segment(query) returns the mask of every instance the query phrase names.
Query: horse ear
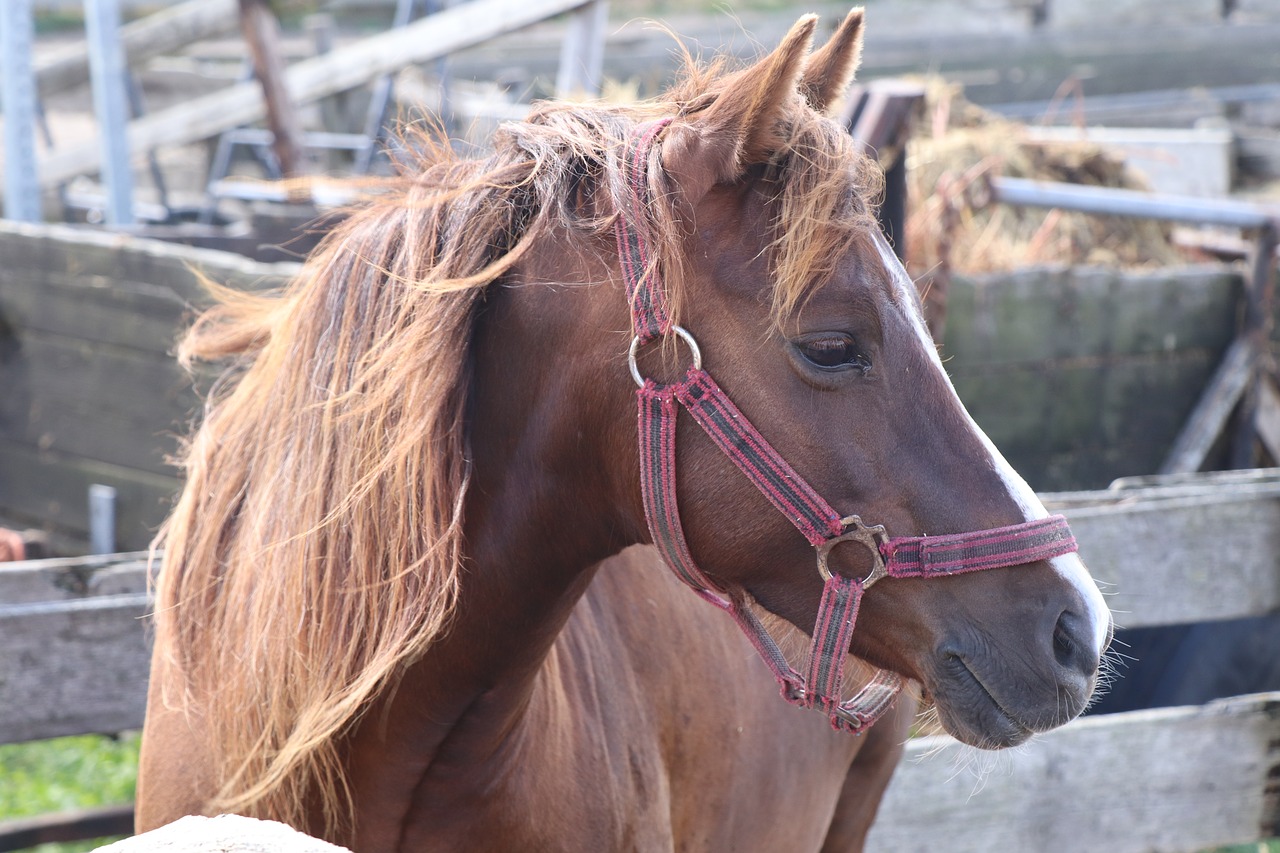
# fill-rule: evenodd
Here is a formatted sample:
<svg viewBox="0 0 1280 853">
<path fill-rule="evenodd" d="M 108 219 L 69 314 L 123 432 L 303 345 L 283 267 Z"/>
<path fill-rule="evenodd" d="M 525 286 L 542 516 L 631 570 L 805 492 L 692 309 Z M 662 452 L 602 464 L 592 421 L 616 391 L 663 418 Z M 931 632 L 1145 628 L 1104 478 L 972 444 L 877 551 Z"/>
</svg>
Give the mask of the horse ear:
<svg viewBox="0 0 1280 853">
<path fill-rule="evenodd" d="M 704 110 L 691 116 L 688 122 L 676 123 L 665 136 L 662 151 L 663 165 L 690 198 L 700 197 L 715 184 L 730 182 L 739 177 L 748 165 L 764 162 L 785 144 L 785 128 L 781 120 L 787 109 L 788 101 L 798 96 L 798 86 L 817 21 L 817 15 L 805 15 L 792 27 L 778 48 L 754 65 L 725 79 L 714 101 Z"/>
<path fill-rule="evenodd" d="M 864 12 L 861 6 L 850 12 L 828 42 L 810 57 L 801 80 L 801 90 L 815 110 L 831 114 L 852 81 L 861 61 Z"/>
</svg>

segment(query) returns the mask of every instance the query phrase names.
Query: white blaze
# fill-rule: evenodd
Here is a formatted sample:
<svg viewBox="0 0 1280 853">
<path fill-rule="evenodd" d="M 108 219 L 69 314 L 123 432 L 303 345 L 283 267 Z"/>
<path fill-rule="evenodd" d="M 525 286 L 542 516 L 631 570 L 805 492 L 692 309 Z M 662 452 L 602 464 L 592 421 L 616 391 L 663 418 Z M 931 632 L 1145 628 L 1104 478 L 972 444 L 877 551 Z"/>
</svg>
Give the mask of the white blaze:
<svg viewBox="0 0 1280 853">
<path fill-rule="evenodd" d="M 1076 552 L 1050 559 L 1050 565 L 1069 583 L 1077 589 L 1088 611 L 1084 616 L 1090 620 L 1094 633 L 1096 650 L 1101 653 L 1111 625 L 1110 612 L 1097 586 Z M 1049 513 L 1035 493 L 1007 461 L 961 404 L 961 408 L 973 432 L 978 436 L 989 455 L 992 468 L 1000 476 L 1010 496 L 1028 521 L 1047 517 Z M 882 235 L 876 233 L 875 240 L 882 261 L 898 289 L 905 305 L 914 307 L 918 302 L 914 284 Z M 919 312 L 911 308 L 908 312 L 912 323 L 926 350 L 959 404 L 959 399 L 938 355 L 935 345 Z"/>
</svg>

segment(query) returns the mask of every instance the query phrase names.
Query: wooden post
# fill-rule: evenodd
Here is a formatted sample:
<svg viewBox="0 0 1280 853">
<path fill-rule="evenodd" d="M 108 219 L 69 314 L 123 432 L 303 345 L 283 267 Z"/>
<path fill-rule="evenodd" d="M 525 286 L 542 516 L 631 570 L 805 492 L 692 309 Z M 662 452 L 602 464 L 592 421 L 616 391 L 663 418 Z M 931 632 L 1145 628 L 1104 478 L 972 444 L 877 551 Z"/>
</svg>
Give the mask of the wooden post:
<svg viewBox="0 0 1280 853">
<path fill-rule="evenodd" d="M 284 177 L 292 177 L 306 172 L 305 151 L 297 112 L 286 87 L 284 63 L 280 54 L 278 21 L 265 0 L 239 0 L 241 30 L 249 49 L 255 73 L 261 85 L 266 108 L 267 123 L 274 137 L 272 148 Z"/>
<path fill-rule="evenodd" d="M 1268 222 L 1259 229 L 1251 258 L 1249 279 L 1245 283 L 1245 306 L 1242 335 L 1255 350 L 1255 364 L 1262 366 L 1269 348 L 1271 328 L 1273 324 L 1272 307 L 1275 284 L 1275 252 L 1277 244 L 1277 229 L 1274 222 Z M 1231 468 L 1254 467 L 1257 432 L 1255 422 L 1258 412 L 1260 384 L 1265 378 L 1263 372 L 1256 367 L 1242 395 L 1231 451 Z"/>
</svg>

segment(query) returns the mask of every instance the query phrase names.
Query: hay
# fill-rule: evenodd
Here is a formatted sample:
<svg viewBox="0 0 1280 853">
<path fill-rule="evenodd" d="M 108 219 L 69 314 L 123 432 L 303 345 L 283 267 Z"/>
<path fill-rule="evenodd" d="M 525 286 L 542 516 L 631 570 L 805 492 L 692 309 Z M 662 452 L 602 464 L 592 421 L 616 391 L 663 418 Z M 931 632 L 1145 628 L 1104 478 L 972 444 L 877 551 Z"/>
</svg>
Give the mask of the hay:
<svg viewBox="0 0 1280 853">
<path fill-rule="evenodd" d="M 1000 271 L 1036 264 L 1098 264 L 1127 267 L 1163 265 L 1181 261 L 1167 225 L 1151 221 L 987 204 L 985 177 L 997 175 L 1111 187 L 1144 188 L 1119 160 L 1089 142 L 1044 142 L 1029 139 L 1024 126 L 978 108 L 963 99 L 961 87 L 936 80 L 928 80 L 925 120 L 908 146 L 908 220 L 906 226 L 909 267 L 915 276 Z"/>
</svg>

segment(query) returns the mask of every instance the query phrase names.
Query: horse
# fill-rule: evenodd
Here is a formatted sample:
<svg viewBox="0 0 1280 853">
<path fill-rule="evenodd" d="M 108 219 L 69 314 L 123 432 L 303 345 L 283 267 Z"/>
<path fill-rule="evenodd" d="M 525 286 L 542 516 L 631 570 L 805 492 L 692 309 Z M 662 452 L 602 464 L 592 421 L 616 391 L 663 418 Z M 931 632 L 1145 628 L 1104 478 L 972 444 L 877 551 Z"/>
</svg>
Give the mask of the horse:
<svg viewBox="0 0 1280 853">
<path fill-rule="evenodd" d="M 958 740 L 990 749 L 1013 745 L 1078 716 L 1092 696 L 1112 620 L 1062 518 L 1051 516 L 962 408 L 923 325 L 918 294 L 873 221 L 880 172 L 830 116 L 861 56 L 862 11 L 855 8 L 820 49 L 812 50 L 816 16 L 802 17 L 774 50 L 742 69 L 693 64 L 667 94 L 635 105 L 547 104 L 495 134 L 492 154 L 467 160 L 425 137 L 390 185 L 359 203 L 279 293 L 225 290 L 186 334 L 179 355 L 222 365 L 198 426 L 181 452 L 186 484 L 160 534 L 152 669 L 136 799 L 139 831 L 191 814 L 230 812 L 279 820 L 355 850 L 860 850 L 922 697 Z M 789 633 L 812 647 L 804 663 L 783 638 Z"/>
</svg>

